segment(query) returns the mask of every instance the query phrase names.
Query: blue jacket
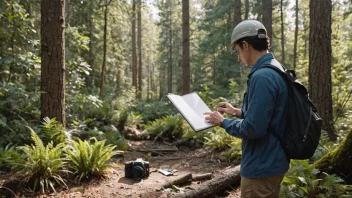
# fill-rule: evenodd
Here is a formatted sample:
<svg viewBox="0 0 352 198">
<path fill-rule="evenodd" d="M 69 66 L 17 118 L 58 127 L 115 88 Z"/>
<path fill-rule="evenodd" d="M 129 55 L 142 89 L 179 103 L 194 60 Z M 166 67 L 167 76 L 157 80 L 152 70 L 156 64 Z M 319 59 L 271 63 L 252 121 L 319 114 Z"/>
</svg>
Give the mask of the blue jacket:
<svg viewBox="0 0 352 198">
<path fill-rule="evenodd" d="M 272 53 L 269 53 L 260 57 L 251 70 L 247 83 L 247 91 L 244 97 L 244 103 L 242 107 L 242 118 L 226 119 L 222 122 L 222 127 L 231 135 L 242 139 L 241 176 L 248 178 L 259 178 L 282 175 L 286 173 L 289 167 L 289 163 L 278 139 L 268 130 L 269 126 L 276 131 L 279 135 L 283 136 L 286 122 L 286 109 L 288 93 L 284 79 L 275 70 L 268 68 L 258 69 L 269 64 L 282 68 L 281 64 L 275 59 Z"/>
</svg>

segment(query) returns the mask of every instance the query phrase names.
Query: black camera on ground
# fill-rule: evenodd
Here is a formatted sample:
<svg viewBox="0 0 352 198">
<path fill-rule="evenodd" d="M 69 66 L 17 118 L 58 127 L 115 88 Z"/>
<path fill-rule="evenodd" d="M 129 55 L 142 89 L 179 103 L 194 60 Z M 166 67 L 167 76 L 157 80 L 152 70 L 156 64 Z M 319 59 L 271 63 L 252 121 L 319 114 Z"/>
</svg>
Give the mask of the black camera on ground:
<svg viewBox="0 0 352 198">
<path fill-rule="evenodd" d="M 144 160 L 140 158 L 136 159 L 138 160 L 133 161 L 129 161 L 125 163 L 125 177 L 127 178 L 131 178 L 138 181 L 149 176 L 150 171 L 149 168 L 149 162 Z"/>
</svg>

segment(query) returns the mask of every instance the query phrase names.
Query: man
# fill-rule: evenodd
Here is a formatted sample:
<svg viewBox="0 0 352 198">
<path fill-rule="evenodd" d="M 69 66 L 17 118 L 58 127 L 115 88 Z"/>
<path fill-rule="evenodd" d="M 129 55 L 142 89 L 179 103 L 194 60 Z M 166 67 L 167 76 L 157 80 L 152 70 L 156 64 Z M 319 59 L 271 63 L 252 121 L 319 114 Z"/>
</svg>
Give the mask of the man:
<svg viewBox="0 0 352 198">
<path fill-rule="evenodd" d="M 206 120 L 211 123 L 216 124 L 222 127 L 231 135 L 242 139 L 241 180 L 241 196 L 244 198 L 279 197 L 280 184 L 289 167 L 289 162 L 279 141 L 270 131 L 273 130 L 277 131 L 280 136 L 283 136 L 286 122 L 286 110 L 288 95 L 288 91 L 284 80 L 277 71 L 270 68 L 260 68 L 266 65 L 273 65 L 283 70 L 281 65 L 269 51 L 270 48 L 269 39 L 266 34 L 266 29 L 263 24 L 255 20 L 245 20 L 240 23 L 234 28 L 231 38 L 231 45 L 240 62 L 246 67 L 252 67 L 247 82 L 247 91 L 244 97 L 244 103 L 241 109 L 235 108 L 230 104 L 226 102 L 219 103 L 219 108 L 214 112 L 206 112 Z M 228 119 L 222 116 L 223 113 L 232 114 L 238 118 Z"/>
</svg>

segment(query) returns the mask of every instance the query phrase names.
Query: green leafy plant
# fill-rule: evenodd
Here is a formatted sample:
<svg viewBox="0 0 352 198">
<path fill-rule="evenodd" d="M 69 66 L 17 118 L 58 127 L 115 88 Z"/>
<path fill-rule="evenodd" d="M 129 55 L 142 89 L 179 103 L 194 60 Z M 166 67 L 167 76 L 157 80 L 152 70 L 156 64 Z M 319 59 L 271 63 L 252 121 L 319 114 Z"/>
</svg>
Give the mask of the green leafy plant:
<svg viewBox="0 0 352 198">
<path fill-rule="evenodd" d="M 140 114 L 136 112 L 134 112 L 132 111 L 128 116 L 127 122 L 126 125 L 131 126 L 135 128 L 140 128 L 141 123 L 142 125 L 143 119 L 142 121 L 143 116 Z"/>
<path fill-rule="evenodd" d="M 46 116 L 43 120 L 41 127 L 42 139 L 45 142 L 43 143 L 48 143 L 52 141 L 54 145 L 61 144 L 59 143 L 64 143 L 66 138 L 66 131 L 65 129 L 60 122 L 56 121 L 56 117 L 51 119 L 47 117 Z"/>
<path fill-rule="evenodd" d="M 33 191 L 41 190 L 42 193 L 51 191 L 52 189 L 55 193 L 55 184 L 63 185 L 67 187 L 63 179 L 60 175 L 60 173 L 67 173 L 68 171 L 63 168 L 65 165 L 65 159 L 62 155 L 62 151 L 65 145 L 63 144 L 59 144 L 55 146 L 51 143 L 48 143 L 45 147 L 42 141 L 36 133 L 29 127 L 31 134 L 31 139 L 34 143 L 30 145 L 20 146 L 16 147 L 21 155 L 21 158 L 9 160 L 10 164 L 12 165 L 18 176 L 22 177 L 24 182 L 29 185 L 30 185 Z"/>
<path fill-rule="evenodd" d="M 147 136 L 147 138 L 154 138 L 154 140 L 167 138 L 171 140 L 174 140 L 182 136 L 183 117 L 179 114 L 175 114 L 177 115 L 169 115 L 143 125 L 145 130 L 143 131 L 143 135 Z"/>
<path fill-rule="evenodd" d="M 345 197 L 344 194 L 346 194 L 346 190 L 342 184 L 344 181 L 339 177 L 335 175 L 330 175 L 325 173 L 313 168 L 308 164 L 307 160 L 291 160 L 291 167 L 284 177 L 283 181 L 281 186 L 280 197 L 330 197 Z"/>
<path fill-rule="evenodd" d="M 235 138 L 228 134 L 222 129 L 220 128 L 213 128 L 215 129 L 207 133 L 209 134 L 208 136 L 210 137 L 205 137 L 205 146 L 212 147 L 210 148 L 216 149 L 222 151 L 229 148 L 229 146 L 234 139 Z"/>
<path fill-rule="evenodd" d="M 115 146 L 105 145 L 105 140 L 99 141 L 95 138 L 90 138 L 94 143 L 90 143 L 89 141 L 78 139 L 78 142 L 72 140 L 71 144 L 66 151 L 67 156 L 69 160 L 68 162 L 68 166 L 77 176 L 79 182 L 84 178 L 89 178 L 92 176 L 104 176 L 105 174 L 113 165 L 108 163 L 111 157 L 121 152 L 114 150 Z"/>
<path fill-rule="evenodd" d="M 204 145 L 210 148 L 220 151 L 222 151 L 221 155 L 224 160 L 230 161 L 239 160 L 241 157 L 241 140 L 230 135 L 223 130 L 225 129 L 219 128 L 213 128 L 213 130 L 209 132 L 207 137 L 205 137 L 205 141 Z"/>
</svg>

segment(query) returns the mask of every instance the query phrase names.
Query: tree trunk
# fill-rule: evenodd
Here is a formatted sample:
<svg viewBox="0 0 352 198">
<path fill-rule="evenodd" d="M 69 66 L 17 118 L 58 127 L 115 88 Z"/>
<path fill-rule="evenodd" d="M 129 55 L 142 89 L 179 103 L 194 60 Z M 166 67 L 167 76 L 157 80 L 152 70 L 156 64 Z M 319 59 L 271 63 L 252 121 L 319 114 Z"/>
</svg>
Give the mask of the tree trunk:
<svg viewBox="0 0 352 198">
<path fill-rule="evenodd" d="M 249 12 L 249 0 L 245 0 L 245 20 L 249 19 L 248 18 Z"/>
<path fill-rule="evenodd" d="M 236 167 L 216 177 L 211 180 L 205 182 L 194 188 L 190 190 L 188 190 L 181 194 L 177 194 L 172 197 L 179 198 L 196 198 L 203 197 L 201 198 L 210 197 L 214 197 L 217 193 L 222 192 L 226 189 L 233 185 L 237 186 L 240 185 L 240 179 L 241 181 L 240 172 L 240 166 L 236 166 Z"/>
<path fill-rule="evenodd" d="M 85 79 L 86 85 L 86 87 L 94 87 L 94 57 L 95 57 L 93 49 L 93 34 L 94 28 L 93 21 L 94 5 L 94 1 L 90 1 L 92 2 L 89 2 L 89 11 L 90 13 L 88 17 L 88 29 L 89 45 L 88 43 L 89 49 L 87 61 L 92 70 L 90 75 L 86 76 L 86 81 Z"/>
<path fill-rule="evenodd" d="M 104 81 L 105 77 L 106 63 L 107 43 L 107 19 L 108 7 L 112 0 L 111 0 L 105 5 L 104 18 L 104 35 L 103 40 L 104 38 L 103 45 L 103 62 L 101 74 L 100 92 L 99 96 L 102 101 L 103 99 L 103 95 Z"/>
<path fill-rule="evenodd" d="M 332 59 L 331 55 L 332 51 L 331 42 L 331 20 L 332 4 L 331 0 L 310 0 L 310 22 L 309 45 L 309 89 L 310 97 L 315 104 L 318 112 L 322 119 L 323 123 L 323 127 L 328 133 L 330 140 L 335 141 L 337 137 L 335 131 L 333 124 L 332 97 L 332 88 L 331 75 Z"/>
<path fill-rule="evenodd" d="M 183 73 L 183 94 L 187 94 L 190 93 L 190 48 L 189 29 L 189 0 L 183 0 L 182 3 L 182 12 L 183 24 L 182 26 L 183 30 L 182 37 L 183 43 L 182 41 L 183 47 Z"/>
<path fill-rule="evenodd" d="M 139 61 L 138 68 L 138 85 L 137 98 L 141 99 L 142 97 L 142 32 L 141 17 L 141 12 L 142 0 L 139 0 L 138 3 L 138 14 L 137 12 L 138 18 L 138 57 Z"/>
<path fill-rule="evenodd" d="M 64 40 L 65 18 L 65 0 L 53 1 L 41 0 L 41 59 L 42 57 L 41 66 L 41 118 L 47 117 L 52 118 L 56 118 L 64 127 L 66 123 L 65 114 L 65 47 Z"/>
<path fill-rule="evenodd" d="M 344 179 L 346 183 L 351 185 L 352 183 L 352 176 L 351 172 L 352 162 L 352 128 L 348 133 L 345 139 L 342 144 L 334 150 L 325 155 L 324 157 L 317 161 L 313 164 L 314 167 L 330 174 L 334 173 L 335 174 L 339 176 L 343 179 Z"/>
<path fill-rule="evenodd" d="M 296 0 L 295 15 L 295 27 L 294 44 L 294 55 L 293 70 L 295 70 L 297 65 L 297 50 L 298 34 L 298 11 L 299 9 L 298 4 L 298 0 Z"/>
<path fill-rule="evenodd" d="M 284 45 L 285 41 L 284 30 L 284 24 L 283 9 L 283 0 L 281 0 L 280 4 L 281 20 L 281 47 L 282 53 L 281 51 L 282 57 L 282 64 L 286 65 L 285 64 L 285 50 Z"/>
<path fill-rule="evenodd" d="M 137 93 L 137 72 L 138 74 L 137 67 L 137 59 L 136 42 L 136 8 L 136 4 L 135 0 L 133 0 L 132 7 L 132 86 L 135 87 Z"/>
<path fill-rule="evenodd" d="M 172 93 L 172 83 L 173 79 L 172 78 L 173 74 L 172 63 L 172 31 L 172 0 L 170 0 L 170 8 L 169 13 L 170 11 L 169 18 L 170 22 L 169 37 L 169 56 L 168 73 L 168 93 Z"/>
<path fill-rule="evenodd" d="M 241 12 L 241 0 L 234 0 L 234 27 L 242 21 Z"/>
<path fill-rule="evenodd" d="M 270 39 L 270 43 L 272 47 L 273 45 L 272 28 L 272 0 L 262 0 L 263 14 L 262 12 L 263 18 L 263 24 L 265 27 L 267 31 L 267 35 Z"/>
</svg>

